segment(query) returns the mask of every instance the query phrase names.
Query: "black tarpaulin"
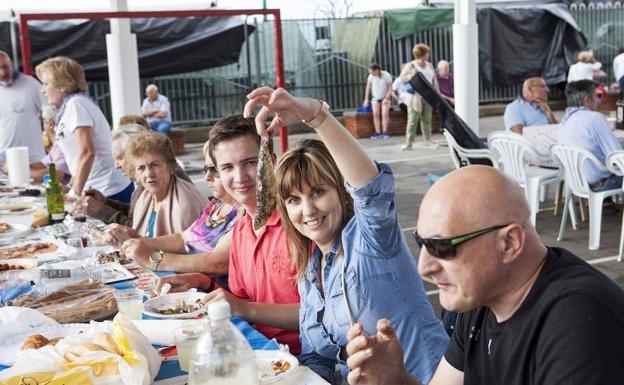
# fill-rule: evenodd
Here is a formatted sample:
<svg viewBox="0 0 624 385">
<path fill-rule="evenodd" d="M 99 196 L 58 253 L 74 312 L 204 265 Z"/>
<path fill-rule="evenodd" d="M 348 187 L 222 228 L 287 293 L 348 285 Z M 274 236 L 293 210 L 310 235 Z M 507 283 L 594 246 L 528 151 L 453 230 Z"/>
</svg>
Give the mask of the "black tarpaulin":
<svg viewBox="0 0 624 385">
<path fill-rule="evenodd" d="M 538 7 L 515 8 L 507 7 L 494 7 L 480 8 L 478 12 L 479 38 L 479 60 L 482 79 L 488 84 L 517 85 L 529 76 L 540 76 L 549 84 L 566 82 L 568 67 L 576 61 L 576 53 L 587 46 L 587 41 L 566 9 L 558 5 L 542 5 Z"/>
<path fill-rule="evenodd" d="M 131 30 L 137 37 L 140 77 L 161 76 L 217 67 L 237 62 L 245 39 L 243 18 L 237 16 L 227 17 L 150 18 L 131 19 Z M 33 67 L 49 57 L 60 55 L 71 57 L 79 62 L 84 68 L 88 79 L 93 80 L 108 78 L 105 35 L 110 32 L 110 23 L 106 20 L 86 20 L 81 22 L 71 21 L 30 21 L 29 26 Z M 11 53 L 11 47 L 8 22 L 0 23 L 0 49 Z M 255 27 L 251 25 L 247 25 L 247 34 L 253 33 Z"/>
</svg>

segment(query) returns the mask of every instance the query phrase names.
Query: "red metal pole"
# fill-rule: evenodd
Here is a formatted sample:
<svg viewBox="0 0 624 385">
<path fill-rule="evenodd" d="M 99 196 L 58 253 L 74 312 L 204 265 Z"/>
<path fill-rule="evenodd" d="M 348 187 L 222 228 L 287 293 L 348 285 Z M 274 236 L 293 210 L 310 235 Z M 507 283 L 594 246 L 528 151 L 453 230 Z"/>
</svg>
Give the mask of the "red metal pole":
<svg viewBox="0 0 624 385">
<path fill-rule="evenodd" d="M 29 35 L 28 23 L 28 19 L 25 14 L 21 14 L 20 17 L 20 26 L 19 24 L 21 40 L 20 41 L 22 53 L 23 73 L 29 75 L 33 74 L 31 62 L 31 49 Z"/>
<path fill-rule="evenodd" d="M 277 87 L 285 87 L 285 82 L 284 64 L 283 55 L 283 47 L 280 10 L 277 9 L 274 14 L 275 42 L 275 54 Z M 287 127 L 281 127 L 280 132 L 280 149 L 282 154 L 288 150 L 288 140 Z"/>
</svg>

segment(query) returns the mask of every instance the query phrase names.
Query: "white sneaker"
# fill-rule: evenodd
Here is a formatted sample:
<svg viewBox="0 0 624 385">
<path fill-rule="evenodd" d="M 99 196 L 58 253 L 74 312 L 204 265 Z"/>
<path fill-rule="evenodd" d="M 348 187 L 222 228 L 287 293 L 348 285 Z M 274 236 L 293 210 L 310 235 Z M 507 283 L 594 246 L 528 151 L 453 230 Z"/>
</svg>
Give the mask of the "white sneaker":
<svg viewBox="0 0 624 385">
<path fill-rule="evenodd" d="M 412 145 L 408 144 L 404 144 L 406 145 L 401 146 L 400 150 L 403 151 L 409 150 L 413 150 Z"/>
<path fill-rule="evenodd" d="M 434 143 L 430 141 L 423 143 L 423 148 L 430 149 L 437 149 L 439 147 L 438 144 Z"/>
</svg>

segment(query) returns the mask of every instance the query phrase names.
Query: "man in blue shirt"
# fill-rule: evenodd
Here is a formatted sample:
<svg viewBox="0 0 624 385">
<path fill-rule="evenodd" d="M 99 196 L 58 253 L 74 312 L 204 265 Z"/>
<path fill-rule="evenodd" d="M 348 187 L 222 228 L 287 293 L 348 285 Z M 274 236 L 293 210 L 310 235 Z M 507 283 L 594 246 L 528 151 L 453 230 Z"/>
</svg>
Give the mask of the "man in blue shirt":
<svg viewBox="0 0 624 385">
<path fill-rule="evenodd" d="M 167 98 L 163 95 L 159 94 L 157 85 L 151 84 L 146 87 L 146 93 L 147 97 L 144 100 L 142 106 L 142 114 L 147 120 L 153 130 L 162 134 L 168 134 L 172 125 L 170 109 L 170 104 Z"/>
<path fill-rule="evenodd" d="M 504 115 L 504 120 L 505 128 L 519 134 L 523 134 L 523 128 L 526 126 L 556 124 L 557 121 L 547 103 L 548 97 L 549 89 L 544 80 L 538 77 L 533 77 L 525 80 L 522 89 L 522 95 L 507 106 Z"/>
<path fill-rule="evenodd" d="M 603 114 L 595 111 L 597 103 L 595 84 L 588 79 L 569 83 L 566 88 L 566 100 L 568 106 L 562 120 L 562 126 L 559 132 L 558 142 L 561 144 L 582 147 L 590 152 L 604 165 L 607 155 L 611 152 L 622 149 L 620 142 L 615 136 Z M 601 170 L 591 163 L 586 163 L 585 174 L 593 191 L 602 191 L 622 186 L 622 177 L 612 174 L 608 171 Z"/>
</svg>

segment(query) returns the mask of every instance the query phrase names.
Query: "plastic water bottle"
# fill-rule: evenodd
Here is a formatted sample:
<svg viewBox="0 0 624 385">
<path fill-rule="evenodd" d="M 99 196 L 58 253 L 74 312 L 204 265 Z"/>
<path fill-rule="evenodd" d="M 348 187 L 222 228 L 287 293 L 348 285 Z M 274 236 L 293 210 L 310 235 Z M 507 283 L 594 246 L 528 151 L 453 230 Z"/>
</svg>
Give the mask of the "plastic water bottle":
<svg viewBox="0 0 624 385">
<path fill-rule="evenodd" d="M 222 301 L 209 304 L 208 308 L 209 326 L 199 339 L 196 346 L 191 359 L 188 381 L 189 385 L 259 385 L 258 373 L 253 352 L 248 342 L 242 334 L 229 320 L 231 314 L 229 303 Z"/>
</svg>

